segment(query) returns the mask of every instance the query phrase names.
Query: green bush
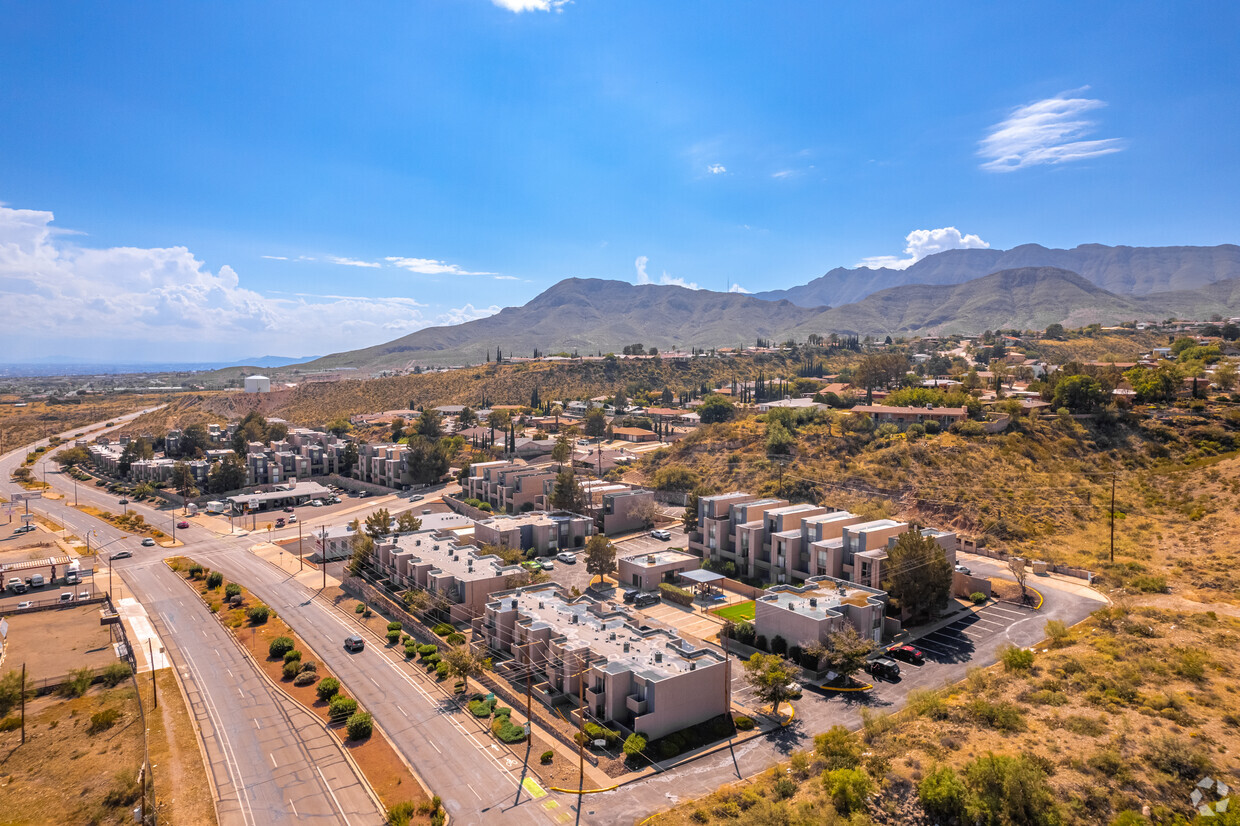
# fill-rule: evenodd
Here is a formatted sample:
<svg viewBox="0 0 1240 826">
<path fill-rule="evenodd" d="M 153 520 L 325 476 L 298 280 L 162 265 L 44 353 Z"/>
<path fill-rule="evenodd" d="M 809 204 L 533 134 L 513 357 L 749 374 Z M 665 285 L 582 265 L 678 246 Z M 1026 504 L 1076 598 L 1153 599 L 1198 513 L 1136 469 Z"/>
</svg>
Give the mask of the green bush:
<svg viewBox="0 0 1240 826">
<path fill-rule="evenodd" d="M 119 720 L 120 714 L 119 710 L 114 708 L 107 708 L 92 714 L 87 731 L 91 734 L 97 733 L 106 730 L 111 727 Z"/>
<path fill-rule="evenodd" d="M 660 583 L 659 587 L 662 598 L 668 601 L 684 606 L 689 606 L 693 604 L 694 596 L 692 592 L 669 583 Z"/>
<path fill-rule="evenodd" d="M 823 783 L 831 797 L 837 811 L 843 814 L 849 814 L 855 811 L 863 811 L 866 805 L 866 800 L 872 790 L 872 784 L 867 774 L 861 769 L 838 769 L 824 772 Z"/>
<path fill-rule="evenodd" d="M 60 693 L 68 697 L 79 697 L 86 693 L 93 681 L 94 674 L 92 669 L 88 668 L 70 669 L 68 680 L 60 686 Z"/>
<path fill-rule="evenodd" d="M 417 652 L 422 657 L 426 657 L 432 654 L 436 654 L 438 651 L 438 646 L 433 644 L 417 645 Z"/>
<path fill-rule="evenodd" d="M 241 585 L 234 583 L 230 583 L 225 586 L 225 596 L 230 599 L 241 594 Z"/>
<path fill-rule="evenodd" d="M 1212 760 L 1201 746 L 1181 736 L 1168 734 L 1152 739 L 1143 755 L 1152 766 L 1160 771 L 1186 779 L 1195 779 L 1212 770 Z"/>
<path fill-rule="evenodd" d="M 755 721 L 750 717 L 743 715 L 739 715 L 734 718 L 735 727 L 739 730 L 744 731 L 752 730 L 755 726 Z"/>
<path fill-rule="evenodd" d="M 429 668 L 433 667 L 440 663 L 442 658 L 438 653 L 433 653 L 422 658 L 422 661 L 425 666 Z"/>
<path fill-rule="evenodd" d="M 21 720 L 19 716 L 13 715 L 0 720 L 0 733 L 12 731 L 19 729 L 21 726 Z"/>
<path fill-rule="evenodd" d="M 394 645 L 398 643 L 400 638 L 401 633 L 399 629 L 394 630 L 390 630 L 386 632 L 386 638 L 389 645 Z"/>
<path fill-rule="evenodd" d="M 260 604 L 249 607 L 246 614 L 252 625 L 258 625 L 265 624 L 268 620 L 270 616 L 270 609 L 265 605 Z"/>
<path fill-rule="evenodd" d="M 1011 671 L 1027 671 L 1032 668 L 1034 660 L 1034 654 L 1032 650 L 1009 645 L 1000 650 L 1000 658 L 1006 670 Z"/>
<path fill-rule="evenodd" d="M 390 621 L 387 625 L 387 630 L 390 631 L 394 630 L 401 631 L 403 627 L 401 621 Z"/>
<path fill-rule="evenodd" d="M 939 433 L 941 429 L 940 423 L 933 420 L 924 422 L 925 433 L 928 435 L 934 435 Z"/>
<path fill-rule="evenodd" d="M 411 802 L 406 801 L 395 805 L 387 810 L 385 822 L 385 826 L 409 826 L 413 818 L 418 811 Z"/>
<path fill-rule="evenodd" d="M 436 664 L 435 669 L 437 679 L 441 680 L 446 679 L 449 675 L 449 668 L 447 663 L 441 661 Z"/>
<path fill-rule="evenodd" d="M 674 757 L 681 752 L 674 742 L 668 740 L 664 740 L 659 742 L 657 749 L 657 755 L 659 760 L 666 760 Z"/>
<path fill-rule="evenodd" d="M 293 660 L 284 663 L 283 668 L 283 677 L 287 680 L 292 680 L 300 673 L 300 664 L 298 660 Z"/>
<path fill-rule="evenodd" d="M 475 717 L 484 718 L 491 716 L 494 706 L 494 701 L 488 701 L 484 699 L 473 700 L 469 703 L 468 707 L 470 711 Z"/>
<path fill-rule="evenodd" d="M 294 650 L 295 646 L 295 641 L 290 636 L 278 636 L 271 641 L 269 645 L 269 654 L 271 659 L 282 659 L 286 653 Z"/>
<path fill-rule="evenodd" d="M 443 637 L 455 632 L 455 628 L 451 625 L 447 623 L 439 623 L 431 630 L 438 636 Z"/>
<path fill-rule="evenodd" d="M 1007 702 L 993 703 L 981 698 L 972 701 L 967 707 L 970 714 L 976 721 L 996 730 L 1011 732 L 1019 731 L 1024 729 L 1024 722 L 1020 709 L 1016 706 Z"/>
<path fill-rule="evenodd" d="M 345 695 L 337 693 L 333 696 L 329 702 L 329 716 L 335 722 L 348 718 L 358 710 L 358 704 L 356 700 Z"/>
<path fill-rule="evenodd" d="M 371 715 L 365 712 L 358 712 L 351 715 L 348 719 L 346 725 L 346 729 L 349 739 L 354 740 L 361 740 L 371 736 L 373 729 L 373 721 Z"/>
<path fill-rule="evenodd" d="M 852 732 L 840 725 L 835 725 L 825 732 L 814 737 L 814 751 L 823 761 L 827 770 L 846 769 L 854 768 L 859 765 L 864 748 L 859 738 Z"/>
<path fill-rule="evenodd" d="M 355 614 L 363 614 L 366 609 L 364 604 L 359 603 L 355 608 Z"/>
<path fill-rule="evenodd" d="M 101 673 L 102 679 L 105 685 L 109 687 L 114 687 L 126 679 L 131 675 L 131 670 L 128 663 L 119 661 L 106 666 Z"/>
<path fill-rule="evenodd" d="M 326 702 L 330 702 L 338 693 L 340 689 L 340 683 L 335 677 L 328 677 L 319 682 L 316 688 L 316 692 L 320 700 Z"/>
<path fill-rule="evenodd" d="M 923 778 L 917 787 L 918 795 L 923 808 L 931 817 L 940 822 L 945 822 L 964 818 L 968 794 L 964 783 L 950 766 L 942 766 L 932 771 Z"/>
<path fill-rule="evenodd" d="M 404 648 L 404 651 L 406 659 L 413 659 L 417 654 L 417 650 L 416 646 L 407 644 Z"/>
<path fill-rule="evenodd" d="M 188 567 L 188 572 L 191 579 L 197 579 L 202 575 L 204 570 L 202 565 L 194 563 Z"/>
<path fill-rule="evenodd" d="M 973 592 L 970 596 L 970 600 L 975 604 L 979 605 L 985 603 L 988 598 L 983 592 Z"/>
<path fill-rule="evenodd" d="M 219 587 L 223 584 L 223 575 L 219 572 L 212 572 L 207 575 L 206 583 L 209 589 L 215 589 Z"/>
<path fill-rule="evenodd" d="M 294 661 L 299 661 L 303 654 L 298 650 L 295 649 L 290 651 L 286 651 L 283 656 L 284 663 L 288 663 Z"/>
<path fill-rule="evenodd" d="M 507 714 L 495 716 L 492 722 L 492 733 L 503 742 L 508 744 L 522 742 L 525 738 L 524 728 L 513 724 Z"/>
<path fill-rule="evenodd" d="M 648 742 L 644 736 L 638 733 L 630 734 L 623 744 L 623 753 L 631 758 L 643 754 L 647 746 Z"/>
<path fill-rule="evenodd" d="M 302 671 L 296 675 L 293 682 L 295 686 L 302 687 L 312 685 L 319 679 L 318 675 L 313 671 Z"/>
<path fill-rule="evenodd" d="M 1128 585 L 1138 591 L 1146 593 L 1165 593 L 1169 590 L 1165 576 L 1149 575 L 1138 575 L 1128 581 Z"/>
<path fill-rule="evenodd" d="M 547 750 L 542 753 L 540 757 L 540 762 L 545 765 L 552 763 L 554 756 L 554 752 L 551 750 Z"/>
<path fill-rule="evenodd" d="M 311 672 L 317 672 L 317 663 L 313 661 L 305 661 L 300 663 L 300 673 Z"/>
<path fill-rule="evenodd" d="M 451 633 L 444 640 L 450 645 L 456 646 L 464 644 L 466 640 L 465 636 L 459 633 Z"/>
</svg>

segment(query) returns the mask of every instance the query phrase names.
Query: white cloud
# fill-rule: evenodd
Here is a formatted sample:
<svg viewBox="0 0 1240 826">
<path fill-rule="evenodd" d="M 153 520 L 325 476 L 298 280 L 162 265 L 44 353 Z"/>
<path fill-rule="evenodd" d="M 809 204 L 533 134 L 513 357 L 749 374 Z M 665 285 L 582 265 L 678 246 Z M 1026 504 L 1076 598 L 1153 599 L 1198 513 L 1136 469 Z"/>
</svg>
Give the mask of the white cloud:
<svg viewBox="0 0 1240 826">
<path fill-rule="evenodd" d="M 988 171 L 1007 172 L 1035 165 L 1071 162 L 1119 152 L 1126 147 L 1124 139 L 1079 140 L 1097 130 L 1097 122 L 1084 117 L 1084 113 L 1106 106 L 1102 100 L 1066 96 L 1074 93 L 1066 92 L 1059 95 L 1016 108 L 1009 117 L 992 127 L 989 133 L 980 143 L 978 155 L 987 160 L 980 167 Z"/>
<path fill-rule="evenodd" d="M 461 275 L 497 275 L 491 272 L 472 272 L 461 269 L 459 266 L 434 259 L 393 257 L 388 257 L 384 259 L 396 266 L 407 270 L 412 273 L 432 275 L 444 274 Z"/>
<path fill-rule="evenodd" d="M 501 308 L 496 305 L 476 309 L 472 304 L 467 304 L 462 307 L 451 309 L 437 317 L 436 323 L 440 325 L 455 325 L 490 316 L 499 312 Z"/>
<path fill-rule="evenodd" d="M 648 256 L 638 256 L 635 261 L 635 267 L 637 274 L 636 284 L 640 285 L 655 284 L 647 272 Z M 657 283 L 660 285 L 677 286 L 695 290 L 701 289 L 695 282 L 687 282 L 683 278 L 672 277 L 665 270 Z"/>
<path fill-rule="evenodd" d="M 925 257 L 944 250 L 955 249 L 989 248 L 989 244 L 976 235 L 964 235 L 953 226 L 930 230 L 915 230 L 906 235 L 905 259 L 894 256 L 877 256 L 864 258 L 857 266 L 871 268 L 905 269 Z"/>
<path fill-rule="evenodd" d="M 751 292 L 740 285 L 740 284 L 734 283 L 729 287 L 728 293 L 750 294 Z"/>
<path fill-rule="evenodd" d="M 710 174 L 722 174 L 727 172 L 725 165 L 715 163 L 708 165 L 707 170 Z"/>
<path fill-rule="evenodd" d="M 784 179 L 792 176 L 795 174 L 793 170 L 785 169 L 772 173 L 771 177 L 777 179 Z"/>
<path fill-rule="evenodd" d="M 494 5 L 516 13 L 531 11 L 551 11 L 562 12 L 562 7 L 572 0 L 492 0 Z"/>
<path fill-rule="evenodd" d="M 285 261 L 290 260 L 284 256 L 262 255 L 261 258 L 272 260 L 276 260 Z"/>
<path fill-rule="evenodd" d="M 345 266 L 368 268 L 378 268 L 382 265 L 377 262 L 371 262 L 335 256 L 330 256 L 327 260 L 334 264 Z"/>
<path fill-rule="evenodd" d="M 490 314 L 499 308 L 461 307 L 434 319 L 421 311 L 422 304 L 406 297 L 299 294 L 265 295 L 242 285 L 239 274 L 226 264 L 213 273 L 185 247 L 144 249 L 129 247 L 95 249 L 78 246 L 51 225 L 55 216 L 49 211 L 13 209 L 0 205 L 0 343 L 14 360 L 29 356 L 52 340 L 67 351 L 89 352 L 94 357 L 152 360 L 180 358 L 207 360 L 291 349 L 325 351 L 349 350 L 397 337 L 445 319 L 450 323 Z"/>
<path fill-rule="evenodd" d="M 501 280 L 520 281 L 519 277 L 515 276 L 507 275 L 496 275 L 491 277 L 495 280 Z"/>
</svg>

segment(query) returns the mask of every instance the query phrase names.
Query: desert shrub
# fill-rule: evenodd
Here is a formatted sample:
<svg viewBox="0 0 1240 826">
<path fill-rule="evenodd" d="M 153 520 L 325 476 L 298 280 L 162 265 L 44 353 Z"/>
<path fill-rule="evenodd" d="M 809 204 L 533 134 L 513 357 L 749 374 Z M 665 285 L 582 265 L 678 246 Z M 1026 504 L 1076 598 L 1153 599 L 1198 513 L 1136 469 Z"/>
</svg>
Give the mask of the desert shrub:
<svg viewBox="0 0 1240 826">
<path fill-rule="evenodd" d="M 1045 781 L 1045 771 L 1037 762 L 1024 756 L 1017 757 L 989 754 L 970 762 L 964 769 L 964 776 L 979 822 L 995 824 L 1018 823 L 1030 826 L 1054 826 L 1062 821 L 1052 793 Z"/>
<path fill-rule="evenodd" d="M 266 623 L 270 616 L 270 609 L 265 605 L 260 604 L 252 606 L 247 610 L 246 614 L 252 625 L 260 625 Z"/>
<path fill-rule="evenodd" d="M 513 725 L 508 714 L 497 714 L 492 723 L 492 733 L 503 742 L 508 744 L 522 742 L 525 738 L 525 732 L 523 726 Z"/>
<path fill-rule="evenodd" d="M 70 669 L 68 680 L 60 686 L 60 693 L 67 697 L 79 697 L 86 693 L 93 681 L 94 674 L 92 669 L 88 668 Z"/>
<path fill-rule="evenodd" d="M 373 729 L 373 721 L 371 715 L 365 712 L 356 712 L 349 717 L 346 724 L 346 729 L 349 739 L 354 740 L 360 740 L 371 736 Z"/>
<path fill-rule="evenodd" d="M 942 766 L 932 771 L 923 778 L 917 787 L 918 797 L 925 812 L 940 823 L 963 818 L 968 797 L 968 792 L 962 780 L 950 766 Z"/>
<path fill-rule="evenodd" d="M 781 776 L 776 779 L 772 785 L 772 791 L 773 795 L 776 800 L 785 800 L 792 797 L 796 793 L 798 786 L 797 782 L 789 776 Z"/>
<path fill-rule="evenodd" d="M 300 673 L 311 672 L 317 672 L 317 663 L 314 661 L 305 661 L 300 663 Z"/>
<path fill-rule="evenodd" d="M 968 437 L 976 437 L 985 435 L 985 428 L 980 422 L 969 420 L 963 420 L 950 425 L 949 430 L 961 436 Z"/>
<path fill-rule="evenodd" d="M 272 659 L 277 659 L 282 658 L 289 652 L 294 650 L 295 646 L 295 642 L 290 636 L 278 636 L 271 641 L 269 645 L 269 654 Z"/>
<path fill-rule="evenodd" d="M 755 726 L 755 721 L 750 717 L 743 715 L 739 715 L 733 719 L 735 726 L 738 730 L 745 731 L 752 730 Z"/>
<path fill-rule="evenodd" d="M 367 610 L 364 604 L 359 603 L 359 604 L 355 606 L 355 613 L 361 615 Z"/>
<path fill-rule="evenodd" d="M 638 733 L 630 734 L 623 744 L 623 751 L 626 756 L 633 757 L 643 754 L 647 746 L 648 742 L 644 736 Z"/>
<path fill-rule="evenodd" d="M 941 429 L 941 424 L 937 421 L 932 420 L 924 422 L 924 427 L 926 435 L 934 435 L 939 433 Z"/>
<path fill-rule="evenodd" d="M 118 709 L 114 708 L 107 708 L 92 714 L 87 730 L 88 734 L 94 734 L 111 728 L 120 718 L 120 713 Z"/>
<path fill-rule="evenodd" d="M 241 595 L 241 585 L 234 583 L 228 583 L 225 587 L 225 597 L 229 599 Z"/>
<path fill-rule="evenodd" d="M 293 681 L 295 686 L 302 687 L 313 685 L 319 678 L 316 672 L 312 671 L 300 671 L 295 677 Z"/>
<path fill-rule="evenodd" d="M 338 693 L 341 687 L 339 681 L 333 677 L 328 677 L 319 682 L 316 688 L 316 692 L 319 699 L 325 702 L 330 702 Z"/>
<path fill-rule="evenodd" d="M 451 633 L 444 640 L 450 645 L 463 645 L 466 641 L 465 636 L 459 633 Z"/>
<path fill-rule="evenodd" d="M 215 589 L 219 587 L 223 584 L 223 575 L 219 572 L 212 572 L 207 575 L 206 584 L 209 589 Z"/>
<path fill-rule="evenodd" d="M 824 772 L 823 779 L 824 786 L 831 797 L 837 811 L 843 814 L 864 810 L 867 798 L 872 790 L 872 783 L 866 773 L 859 769 L 842 768 Z"/>
<path fill-rule="evenodd" d="M 1015 732 L 1024 729 L 1024 720 L 1018 707 L 1008 702 L 992 703 L 984 699 L 979 698 L 972 701 L 966 708 L 973 719 L 982 724 L 1001 731 Z"/>
<path fill-rule="evenodd" d="M 1166 593 L 1168 589 L 1166 577 L 1157 575 L 1142 574 L 1135 576 L 1126 583 L 1132 588 L 1143 593 Z"/>
<path fill-rule="evenodd" d="M 19 716 L 13 715 L 0 720 L 0 733 L 3 733 L 16 730 L 21 727 L 21 720 Z"/>
<path fill-rule="evenodd" d="M 293 679 L 300 673 L 300 663 L 297 659 L 283 663 L 283 675 L 284 679 L 289 680 Z"/>
<path fill-rule="evenodd" d="M 338 721 L 347 718 L 356 712 L 358 707 L 357 701 L 350 697 L 338 693 L 333 696 L 329 702 L 329 715 L 333 721 Z"/>
<path fill-rule="evenodd" d="M 387 625 L 387 630 L 390 631 L 394 630 L 397 631 L 401 631 L 403 627 L 401 621 L 390 621 Z"/>
<path fill-rule="evenodd" d="M 102 679 L 105 685 L 109 687 L 114 687 L 129 677 L 131 673 L 131 669 L 127 663 L 118 661 L 105 667 L 101 673 Z"/>
<path fill-rule="evenodd" d="M 1068 628 L 1061 620 L 1054 619 L 1048 621 L 1045 626 L 1045 633 L 1053 646 L 1059 646 L 1066 643 L 1070 635 Z"/>
<path fill-rule="evenodd" d="M 288 663 L 294 661 L 300 661 L 302 657 L 302 653 L 298 650 L 295 649 L 290 651 L 286 651 L 283 656 L 283 662 Z"/>
<path fill-rule="evenodd" d="M 1032 667 L 1034 659 L 1033 650 L 1008 645 L 1000 651 L 1000 658 L 1006 670 L 1011 671 L 1027 671 Z"/>
<path fill-rule="evenodd" d="M 864 748 L 857 736 L 843 726 L 835 725 L 826 732 L 817 735 L 814 739 L 814 751 L 823 761 L 828 771 L 839 769 L 855 768 L 859 764 Z"/>
<path fill-rule="evenodd" d="M 1143 756 L 1155 768 L 1165 773 L 1187 779 L 1195 779 L 1211 770 L 1212 764 L 1208 755 L 1200 745 L 1180 736 L 1168 734 L 1153 738 L 1149 743 Z"/>
<path fill-rule="evenodd" d="M 455 628 L 451 625 L 447 623 L 439 623 L 431 630 L 438 636 L 443 637 L 455 632 Z"/>
<path fill-rule="evenodd" d="M 545 765 L 552 763 L 554 756 L 554 752 L 551 750 L 547 750 L 542 753 L 540 757 L 540 762 Z"/>
<path fill-rule="evenodd" d="M 1187 679 L 1197 682 L 1203 681 L 1205 675 L 1205 669 L 1208 659 L 1205 653 L 1196 649 L 1176 649 L 1177 659 L 1173 667 L 1176 674 Z"/>
<path fill-rule="evenodd" d="M 191 579 L 197 579 L 202 575 L 204 570 L 202 565 L 193 562 L 188 569 L 188 573 Z"/>
<path fill-rule="evenodd" d="M 970 596 L 970 600 L 975 604 L 979 605 L 985 603 L 988 598 L 983 592 L 973 592 Z"/>
<path fill-rule="evenodd" d="M 411 802 L 406 801 L 397 804 L 387 810 L 384 826 L 409 826 L 418 810 Z"/>
<path fill-rule="evenodd" d="M 401 635 L 400 629 L 395 630 L 390 630 L 386 632 L 386 638 L 389 645 L 394 645 L 398 643 Z"/>
</svg>

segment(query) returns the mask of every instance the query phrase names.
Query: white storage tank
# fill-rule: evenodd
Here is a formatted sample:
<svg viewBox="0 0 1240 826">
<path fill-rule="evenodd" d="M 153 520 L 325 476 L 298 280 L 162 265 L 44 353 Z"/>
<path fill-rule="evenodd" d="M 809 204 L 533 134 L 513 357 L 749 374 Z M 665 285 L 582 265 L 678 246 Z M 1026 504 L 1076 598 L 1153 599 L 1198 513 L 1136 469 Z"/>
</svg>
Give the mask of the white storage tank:
<svg viewBox="0 0 1240 826">
<path fill-rule="evenodd" d="M 245 393 L 266 393 L 270 392 L 270 378 L 260 375 L 245 377 L 244 384 Z"/>
</svg>

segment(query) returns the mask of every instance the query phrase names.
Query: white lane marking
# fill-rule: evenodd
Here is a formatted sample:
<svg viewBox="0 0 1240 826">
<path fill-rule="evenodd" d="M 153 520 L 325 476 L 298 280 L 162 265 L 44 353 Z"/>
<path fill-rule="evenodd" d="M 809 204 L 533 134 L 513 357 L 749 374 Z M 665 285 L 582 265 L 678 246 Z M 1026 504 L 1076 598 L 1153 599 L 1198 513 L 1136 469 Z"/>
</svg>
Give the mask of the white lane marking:
<svg viewBox="0 0 1240 826">
<path fill-rule="evenodd" d="M 221 751 L 229 776 L 237 795 L 244 823 L 256 823 L 246 787 L 240 780 L 240 770 L 229 739 L 222 726 L 218 711 L 207 691 L 206 684 L 193 661 L 187 661 L 188 666 L 194 676 L 194 680 L 221 746 Z"/>
<path fill-rule="evenodd" d="M 483 800 L 481 796 L 472 786 L 472 785 L 467 782 L 466 784 L 470 789 L 478 798 L 479 800 Z"/>
<path fill-rule="evenodd" d="M 397 710 L 404 716 L 408 717 L 408 714 L 398 705 L 396 705 Z"/>
<path fill-rule="evenodd" d="M 335 794 L 322 771 L 317 765 L 316 769 L 320 775 L 323 783 L 336 806 L 345 822 L 347 826 L 350 822 L 339 802 Z"/>
<path fill-rule="evenodd" d="M 442 752 L 439 748 L 435 743 L 433 739 L 428 738 L 427 741 L 438 753 L 442 754 Z"/>
<path fill-rule="evenodd" d="M 289 806 L 293 813 L 295 817 L 299 817 L 299 816 L 291 798 L 288 802 Z"/>
<path fill-rule="evenodd" d="M 274 768 L 278 769 L 279 767 L 273 753 L 272 752 L 269 756 L 273 765 L 273 769 Z"/>
</svg>

